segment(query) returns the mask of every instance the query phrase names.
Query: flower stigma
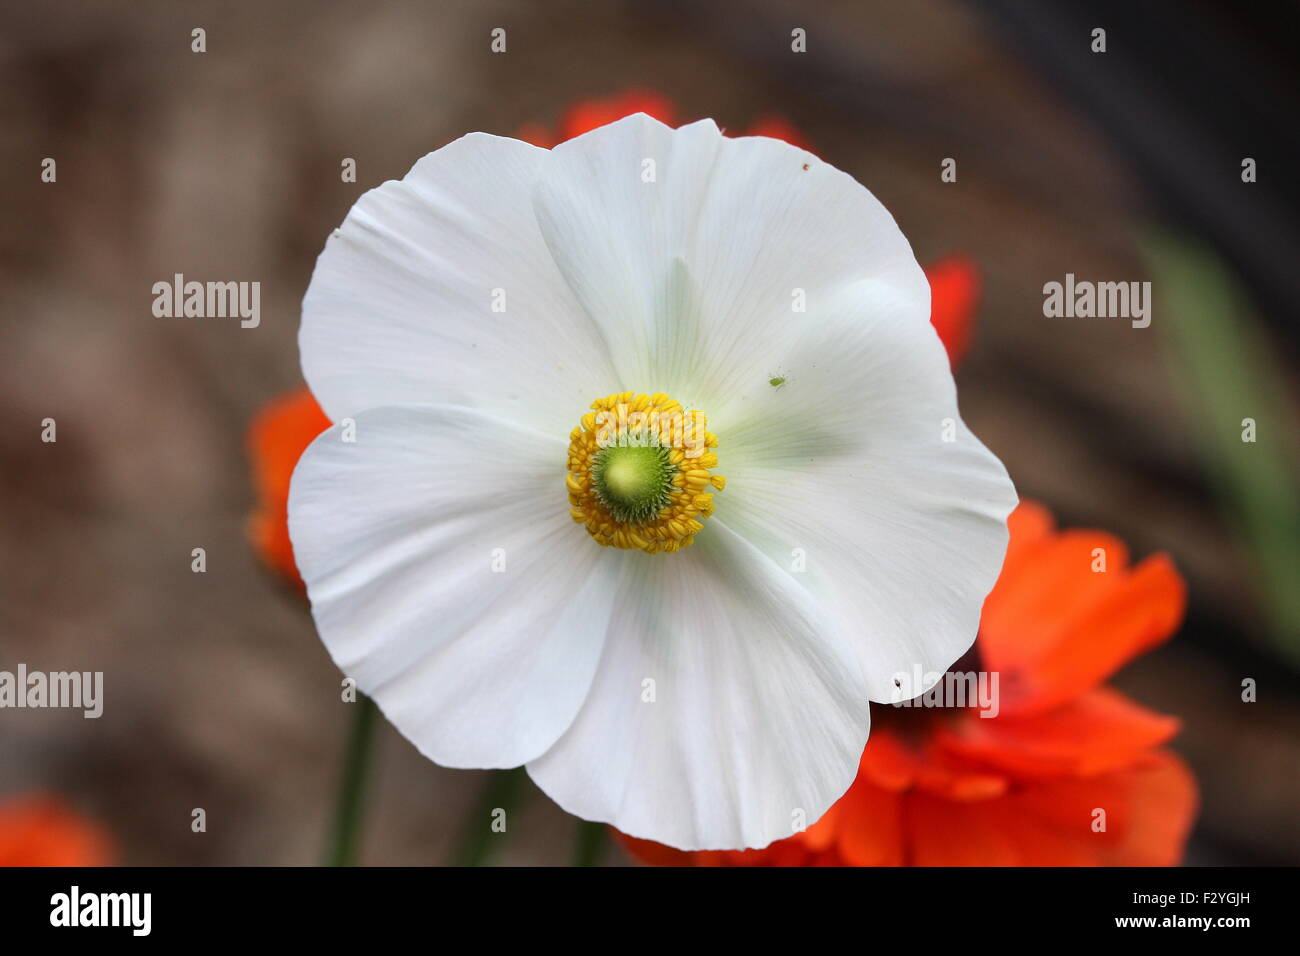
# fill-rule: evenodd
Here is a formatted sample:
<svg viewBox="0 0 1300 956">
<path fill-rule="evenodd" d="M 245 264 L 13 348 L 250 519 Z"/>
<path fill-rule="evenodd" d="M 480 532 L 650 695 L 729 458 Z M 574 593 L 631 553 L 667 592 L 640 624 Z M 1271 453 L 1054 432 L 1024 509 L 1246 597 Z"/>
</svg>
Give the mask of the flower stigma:
<svg viewBox="0 0 1300 956">
<path fill-rule="evenodd" d="M 573 520 L 584 525 L 597 544 L 652 553 L 672 553 L 691 545 L 703 522 L 714 510 L 712 491 L 724 489 L 725 477 L 710 473 L 718 464 L 716 437 L 707 431 L 707 419 L 699 410 L 685 411 L 680 403 L 659 392 L 649 396 L 627 391 L 595 400 L 569 437 L 566 484 Z"/>
</svg>

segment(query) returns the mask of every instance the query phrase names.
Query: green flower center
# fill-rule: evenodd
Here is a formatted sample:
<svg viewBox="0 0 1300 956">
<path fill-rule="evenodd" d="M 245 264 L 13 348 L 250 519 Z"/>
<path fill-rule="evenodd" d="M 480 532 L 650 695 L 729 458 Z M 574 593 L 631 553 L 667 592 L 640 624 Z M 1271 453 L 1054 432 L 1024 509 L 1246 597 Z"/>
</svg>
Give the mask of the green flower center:
<svg viewBox="0 0 1300 956">
<path fill-rule="evenodd" d="M 679 469 L 669 461 L 669 449 L 657 445 L 635 446 L 616 445 L 601 449 L 595 454 L 591 467 L 592 486 L 598 499 L 616 520 L 628 524 L 640 524 L 651 520 L 669 504 L 674 488 L 673 479 Z"/>
</svg>

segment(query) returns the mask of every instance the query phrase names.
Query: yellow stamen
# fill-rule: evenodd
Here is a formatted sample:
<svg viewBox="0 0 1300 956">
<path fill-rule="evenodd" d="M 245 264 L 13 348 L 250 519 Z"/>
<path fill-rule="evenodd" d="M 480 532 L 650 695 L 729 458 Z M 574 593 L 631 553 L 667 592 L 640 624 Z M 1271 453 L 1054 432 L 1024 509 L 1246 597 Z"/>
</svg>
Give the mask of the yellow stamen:
<svg viewBox="0 0 1300 956">
<path fill-rule="evenodd" d="M 699 411 L 686 411 L 668 395 L 623 392 L 595 400 L 571 434 L 567 457 L 566 488 L 574 521 L 584 525 L 595 541 L 601 545 L 652 553 L 672 553 L 689 546 L 714 508 L 712 491 L 722 491 L 726 478 L 710 473 L 718 465 L 717 438 L 707 431 L 707 418 Z"/>
</svg>

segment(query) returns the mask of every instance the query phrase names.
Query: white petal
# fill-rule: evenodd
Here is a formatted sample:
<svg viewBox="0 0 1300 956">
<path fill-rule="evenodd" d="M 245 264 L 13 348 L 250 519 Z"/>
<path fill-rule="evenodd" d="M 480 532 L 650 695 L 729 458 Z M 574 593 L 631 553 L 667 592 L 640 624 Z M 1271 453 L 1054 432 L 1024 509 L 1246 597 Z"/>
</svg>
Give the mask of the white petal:
<svg viewBox="0 0 1300 956">
<path fill-rule="evenodd" d="M 327 414 L 335 421 L 369 407 L 412 402 L 457 404 L 482 409 L 563 437 L 594 398 L 619 390 L 599 328 L 587 317 L 559 274 L 537 227 L 530 198 L 535 174 L 548 151 L 515 140 L 472 133 L 421 159 L 401 182 L 388 182 L 361 197 L 320 255 L 304 302 L 300 341 L 304 375 Z M 504 301 L 505 311 L 493 311 L 494 302 Z"/>
<path fill-rule="evenodd" d="M 720 470 L 730 482 L 716 499 L 718 519 L 758 544 L 784 570 L 802 549 L 809 570 L 789 573 L 850 628 L 874 699 L 893 699 L 895 672 L 923 669 L 912 694 L 926 689 L 925 672 L 940 672 L 971 646 L 983 600 L 997 576 L 1006 542 L 1005 518 L 1017 499 L 1003 467 L 961 424 L 947 360 L 929 323 L 929 285 L 892 217 L 863 186 L 801 149 L 767 138 L 727 140 L 707 120 L 675 131 L 637 115 L 556 147 L 542 165 L 535 197 L 538 220 L 559 266 L 588 312 L 625 345 L 612 353 L 626 388 L 664 391 L 705 411 L 720 442 Z M 958 441 L 942 442 L 944 419 L 951 419 Z M 593 233 L 609 237 L 595 246 L 580 241 Z M 779 390 L 767 380 L 787 378 Z"/>
<path fill-rule="evenodd" d="M 932 330 L 907 320 L 910 301 L 889 302 L 877 293 L 869 296 L 874 308 L 862 310 L 849 289 L 818 331 L 790 350 L 787 384 L 757 393 L 741 415 L 713 425 L 720 438 L 720 471 L 728 476 L 727 490 L 716 496 L 716 519 L 741 534 L 785 568 L 850 631 L 873 700 L 888 701 L 920 694 L 972 645 L 977 632 L 982 603 L 999 573 L 1007 542 L 1006 518 L 1018 500 L 1004 467 L 961 422 L 947 359 Z"/>
<path fill-rule="evenodd" d="M 684 849 L 760 847 L 791 834 L 801 812 L 809 826 L 847 789 L 854 777 L 869 727 L 868 709 L 853 656 L 826 638 L 819 608 L 787 576 L 735 534 L 710 522 L 691 549 L 672 555 L 636 555 L 625 567 L 609 637 L 591 693 L 569 731 L 544 755 L 528 764 L 529 775 L 563 808 L 586 819 L 608 822 L 626 833 Z M 653 681 L 654 702 L 646 702 L 647 680 Z"/>
<path fill-rule="evenodd" d="M 569 726 L 585 696 L 602 649 L 620 556 L 598 546 L 568 517 L 564 482 L 565 440 L 504 422 L 479 411 L 449 406 L 405 406 L 374 409 L 357 415 L 355 443 L 343 442 L 337 425 L 311 444 L 294 473 L 288 506 L 295 557 L 307 585 L 319 633 L 340 669 L 376 700 L 390 721 L 432 761 L 454 767 L 514 767 L 540 754 Z M 505 571 L 492 569 L 504 557 Z"/>
<path fill-rule="evenodd" d="M 542 162 L 534 198 L 541 230 L 560 268 L 589 315 L 604 328 L 624 388 L 666 392 L 715 416 L 725 416 L 780 371 L 774 367 L 793 341 L 817 328 L 829 303 L 850 284 L 911 301 L 920 322 L 928 319 L 929 285 L 891 216 L 862 185 L 802 149 L 765 137 L 726 139 L 708 119 L 674 131 L 645 115 L 636 114 L 557 146 Z"/>
</svg>

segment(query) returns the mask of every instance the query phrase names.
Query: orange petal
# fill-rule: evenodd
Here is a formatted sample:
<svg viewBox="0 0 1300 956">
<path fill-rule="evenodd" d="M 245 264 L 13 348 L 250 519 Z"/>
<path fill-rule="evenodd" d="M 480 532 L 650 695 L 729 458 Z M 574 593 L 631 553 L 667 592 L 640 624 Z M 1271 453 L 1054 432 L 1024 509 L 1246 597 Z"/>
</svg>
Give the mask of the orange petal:
<svg viewBox="0 0 1300 956">
<path fill-rule="evenodd" d="M 113 862 L 112 840 L 103 828 L 71 810 L 58 797 L 35 795 L 0 804 L 0 866 L 9 867 L 82 866 L 105 866 Z"/>
<path fill-rule="evenodd" d="M 925 269 L 931 288 L 931 321 L 948 353 L 951 366 L 956 367 L 969 348 L 973 335 L 975 313 L 981 288 L 980 274 L 972 260 L 960 255 L 953 255 L 932 264 Z"/>
<path fill-rule="evenodd" d="M 1073 529 L 1054 534 L 1037 548 L 1032 562 L 1020 561 L 1012 575 L 1005 569 L 985 602 L 981 618 L 981 654 L 988 666 L 1022 666 L 1033 663 L 1072 625 L 1072 616 L 1085 610 L 1115 589 L 1127 564 L 1127 547 L 1116 537 L 1100 532 Z M 1096 550 L 1105 552 L 1106 572 L 1093 572 Z"/>
<path fill-rule="evenodd" d="M 1013 842 L 1003 833 L 1007 826 L 1004 820 L 1010 813 L 1009 800 L 1005 798 L 974 802 L 953 801 L 921 791 L 908 795 L 904 809 L 904 835 L 907 864 L 915 866 L 1010 866 L 1019 863 Z"/>
<path fill-rule="evenodd" d="M 1009 552 L 1001 576 L 984 604 L 978 646 L 986 667 L 1000 673 L 1000 693 L 1003 712 L 1041 712 L 1100 684 L 1127 661 L 1172 635 L 1181 619 L 1185 600 L 1183 583 L 1166 555 L 1153 555 L 1134 568 L 1127 567 L 1128 551 L 1121 540 L 1100 531 L 1072 530 L 1052 534 L 1044 528 L 1043 514 L 1027 511 L 1019 522 L 1013 513 Z M 1029 541 L 1020 540 L 1023 529 L 1031 533 Z"/>
<path fill-rule="evenodd" d="M 257 503 L 250 522 L 250 536 L 259 555 L 270 567 L 302 589 L 303 585 L 294 561 L 287 523 L 287 500 L 292 473 L 302 453 L 318 435 L 330 426 L 330 422 L 308 389 L 303 387 L 276 399 L 264 406 L 250 424 L 247 439 Z"/>
<path fill-rule="evenodd" d="M 902 813 L 904 795 L 875 786 L 860 777 L 837 805 L 840 809 L 837 830 L 837 849 L 844 863 L 856 866 L 899 866 L 904 860 Z"/>
<path fill-rule="evenodd" d="M 560 141 L 567 140 L 632 114 L 642 112 L 670 126 L 674 125 L 676 110 L 671 100 L 655 91 L 644 89 L 632 89 L 606 98 L 584 100 L 577 103 L 566 112 L 560 123 Z"/>
<path fill-rule="evenodd" d="M 981 800 L 1003 793 L 1008 785 L 1005 777 L 989 768 L 952 758 L 934 745 L 936 731 L 928 728 L 914 745 L 907 744 L 897 735 L 885 729 L 873 730 L 862 758 L 855 788 L 864 784 L 895 792 L 919 786 L 952 799 Z"/>
<path fill-rule="evenodd" d="M 912 785 L 920 768 L 919 754 L 909 747 L 896 735 L 887 730 L 878 728 L 872 731 L 860 762 L 858 778 L 888 790 L 902 790 Z"/>
<path fill-rule="evenodd" d="M 1120 585 L 1075 620 L 1072 634 L 1056 643 L 1036 668 L 1036 679 L 1044 690 L 1038 702 L 1045 707 L 1067 699 L 1087 688 L 1097 686 L 1130 660 L 1170 638 L 1181 624 L 1186 606 L 1185 584 L 1168 556 L 1162 553 L 1149 557 L 1126 576 Z"/>
<path fill-rule="evenodd" d="M 928 761 L 917 779 L 916 788 L 955 801 L 984 801 L 1000 796 L 1006 792 L 1009 786 L 1009 781 L 1006 776 L 986 768 L 973 767 L 951 759 L 941 759 L 937 754 Z"/>
<path fill-rule="evenodd" d="M 999 799 L 973 803 L 946 801 L 923 793 L 911 794 L 905 811 L 906 833 L 912 861 L 917 865 L 996 866 L 1066 866 L 1089 865 L 1130 866 L 1172 865 L 1180 861 L 1197 805 L 1195 781 L 1179 759 L 1166 751 L 1147 755 L 1134 767 L 1094 777 L 1054 779 L 1031 785 Z M 1104 819 L 1104 830 L 1095 829 Z"/>
<path fill-rule="evenodd" d="M 802 833 L 788 839 L 801 841 L 808 850 L 815 852 L 824 851 L 836 843 L 840 820 L 844 812 L 845 802 L 848 796 L 847 792 L 841 799 L 834 804 L 811 826 Z M 848 792 L 852 793 L 852 785 Z"/>
<path fill-rule="evenodd" d="M 1149 750 L 1168 741 L 1178 732 L 1179 720 L 1144 709 L 1116 691 L 1101 687 L 1047 713 L 1031 716 L 1002 716 L 982 719 L 973 711 L 942 731 L 936 743 L 942 750 L 1024 777 L 1097 774 L 1127 767 L 1139 761 Z"/>
<path fill-rule="evenodd" d="M 772 866 L 793 867 L 815 865 L 827 854 L 810 851 L 801 834 L 786 839 L 775 841 L 764 849 L 722 853 L 725 865 Z M 698 865 L 716 865 L 708 860 Z"/>
<path fill-rule="evenodd" d="M 1038 550 L 1052 539 L 1055 528 L 1055 522 L 1049 510 L 1038 502 L 1023 498 L 1008 518 L 1009 543 L 1002 570 L 997 585 L 1002 586 L 1006 580 L 1008 586 L 1015 580 L 1023 567 L 1035 560 Z"/>
<path fill-rule="evenodd" d="M 1028 789 L 1017 802 L 1019 811 L 1048 825 L 1062 828 L 1088 848 L 1097 863 L 1104 865 L 1165 866 L 1178 864 L 1199 803 L 1194 778 L 1181 760 L 1169 751 L 1151 753 L 1136 766 L 1085 780 L 1058 780 Z M 1097 810 L 1105 811 L 1105 831 L 1094 832 L 1094 815 Z"/>
</svg>

